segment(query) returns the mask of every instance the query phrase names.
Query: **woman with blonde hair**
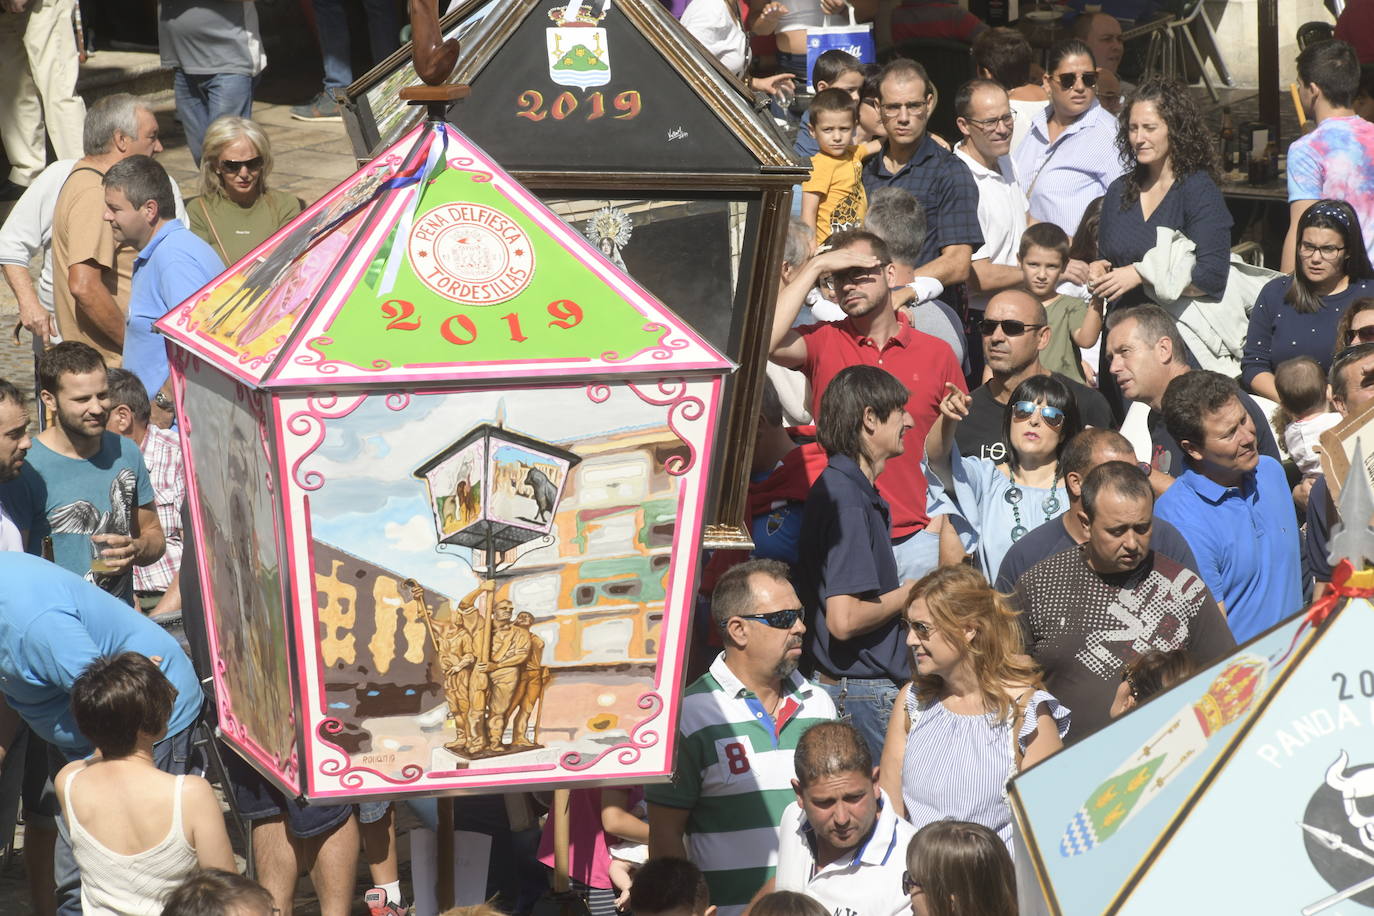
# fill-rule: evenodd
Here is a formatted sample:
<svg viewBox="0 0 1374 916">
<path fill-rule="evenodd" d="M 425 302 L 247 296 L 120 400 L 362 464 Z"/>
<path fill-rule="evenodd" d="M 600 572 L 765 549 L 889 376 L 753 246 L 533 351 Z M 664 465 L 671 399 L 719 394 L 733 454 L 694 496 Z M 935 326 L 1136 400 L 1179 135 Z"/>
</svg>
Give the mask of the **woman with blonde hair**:
<svg viewBox="0 0 1374 916">
<path fill-rule="evenodd" d="M 226 114 L 211 123 L 205 133 L 201 163 L 201 195 L 187 202 L 191 230 L 214 248 L 227 266 L 236 263 L 301 212 L 304 203 L 292 195 L 269 189 L 266 184 L 274 163 L 270 143 L 261 127 L 250 119 Z"/>
<path fill-rule="evenodd" d="M 914 679 L 902 688 L 893 707 L 880 767 L 880 783 L 906 819 L 918 828 L 948 817 L 984 824 L 1010 845 L 1012 826 L 1005 785 L 1014 774 L 1059 750 L 1069 726 L 1070 711 L 1044 690 L 1039 671 L 1022 653 L 1023 638 L 1015 614 L 979 572 L 965 565 L 940 567 L 912 585 L 904 614 Z"/>
<path fill-rule="evenodd" d="M 910 896 L 912 916 L 1018 916 L 1014 867 L 1007 849 L 994 833 L 981 824 L 949 820 L 928 824 L 913 836 L 907 851 L 907 870 L 903 877 L 903 889 Z"/>
</svg>

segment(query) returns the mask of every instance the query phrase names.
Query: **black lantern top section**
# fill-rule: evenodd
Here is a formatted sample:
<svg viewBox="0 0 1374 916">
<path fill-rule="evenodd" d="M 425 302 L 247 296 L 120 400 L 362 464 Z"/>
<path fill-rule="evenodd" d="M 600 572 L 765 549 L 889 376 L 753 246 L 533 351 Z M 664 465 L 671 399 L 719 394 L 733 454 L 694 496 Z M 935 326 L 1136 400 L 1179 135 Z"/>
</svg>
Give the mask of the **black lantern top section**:
<svg viewBox="0 0 1374 916">
<path fill-rule="evenodd" d="M 753 93 L 723 67 L 655 0 L 497 0 L 492 5 L 468 7 L 459 63 L 450 81 L 470 85 L 472 95 L 449 108 L 449 119 L 510 172 L 581 175 L 581 184 L 597 173 L 753 175 L 778 173 L 780 184 L 792 184 L 805 170 L 766 112 L 756 112 Z M 348 94 L 356 99 L 389 80 L 385 72 L 409 58 L 409 47 L 351 86 Z M 445 17 L 446 34 L 455 34 L 457 23 L 452 15 Z"/>
</svg>

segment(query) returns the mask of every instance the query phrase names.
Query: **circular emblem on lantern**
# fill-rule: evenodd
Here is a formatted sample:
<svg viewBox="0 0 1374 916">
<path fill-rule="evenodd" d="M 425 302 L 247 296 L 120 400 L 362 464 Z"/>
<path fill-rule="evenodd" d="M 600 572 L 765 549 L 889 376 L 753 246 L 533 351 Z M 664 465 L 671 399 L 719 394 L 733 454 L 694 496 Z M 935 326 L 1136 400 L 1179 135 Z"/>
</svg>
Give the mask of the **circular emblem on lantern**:
<svg viewBox="0 0 1374 916">
<path fill-rule="evenodd" d="M 408 237 L 408 255 L 418 278 L 433 291 L 454 302 L 471 305 L 492 305 L 511 299 L 527 288 L 534 271 L 534 253 L 530 238 L 517 223 L 498 210 L 472 203 L 448 203 L 430 210 L 416 221 Z"/>
</svg>

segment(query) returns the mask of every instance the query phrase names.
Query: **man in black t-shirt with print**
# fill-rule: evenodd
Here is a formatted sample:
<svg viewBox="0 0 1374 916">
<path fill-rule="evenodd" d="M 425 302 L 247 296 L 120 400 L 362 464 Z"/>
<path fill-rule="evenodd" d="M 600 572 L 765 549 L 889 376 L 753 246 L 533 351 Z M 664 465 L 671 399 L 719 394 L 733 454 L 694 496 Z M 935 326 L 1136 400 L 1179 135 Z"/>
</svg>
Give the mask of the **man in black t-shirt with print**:
<svg viewBox="0 0 1374 916">
<path fill-rule="evenodd" d="M 1200 669 L 1235 648 L 1235 641 L 1215 600 L 1199 574 L 1151 548 L 1154 499 L 1148 478 L 1138 467 L 1125 462 L 1109 462 L 1090 472 L 1084 482 L 1079 517 L 1088 532 L 1087 542 L 1041 561 L 1020 577 L 1015 596 L 1029 656 L 1044 670 L 1046 688 L 1073 712 L 1070 740 L 1077 741 L 1110 722 L 1110 708 L 1124 665 L 1150 650 L 1169 651 L 1183 647 Z"/>
<path fill-rule="evenodd" d="M 985 362 L 991 374 L 986 383 L 972 391 L 968 415 L 956 428 L 956 443 L 961 455 L 984 457 L 1000 463 L 1007 458 L 1007 446 L 1003 439 L 1003 416 L 1009 396 L 1021 382 L 1031 377 L 1049 374 L 1065 385 L 1072 393 L 1085 426 L 1113 428 L 1113 418 L 1105 399 L 1095 391 L 1058 373 L 1053 373 L 1041 364 L 1039 354 L 1049 343 L 1051 331 L 1044 306 L 1025 290 L 1011 289 L 996 294 L 988 302 L 980 328 Z"/>
</svg>

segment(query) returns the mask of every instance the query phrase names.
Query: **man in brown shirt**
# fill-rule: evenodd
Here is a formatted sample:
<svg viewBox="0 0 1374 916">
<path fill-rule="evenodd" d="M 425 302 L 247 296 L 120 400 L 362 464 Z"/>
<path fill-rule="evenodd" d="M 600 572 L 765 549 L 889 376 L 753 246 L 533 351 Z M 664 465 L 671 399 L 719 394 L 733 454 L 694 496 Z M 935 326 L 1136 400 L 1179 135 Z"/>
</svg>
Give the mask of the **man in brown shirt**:
<svg viewBox="0 0 1374 916">
<path fill-rule="evenodd" d="M 151 110 L 133 96 L 123 93 L 105 97 L 90 108 L 85 121 L 85 156 L 76 163 L 58 197 L 54 212 L 52 238 L 54 302 L 59 332 L 65 340 L 82 340 L 100 352 L 109 368 L 122 365 L 123 338 L 136 249 L 116 244 L 110 225 L 103 218 L 105 208 L 102 181 L 105 170 L 133 154 L 153 155 L 162 151 L 156 120 Z"/>
</svg>

